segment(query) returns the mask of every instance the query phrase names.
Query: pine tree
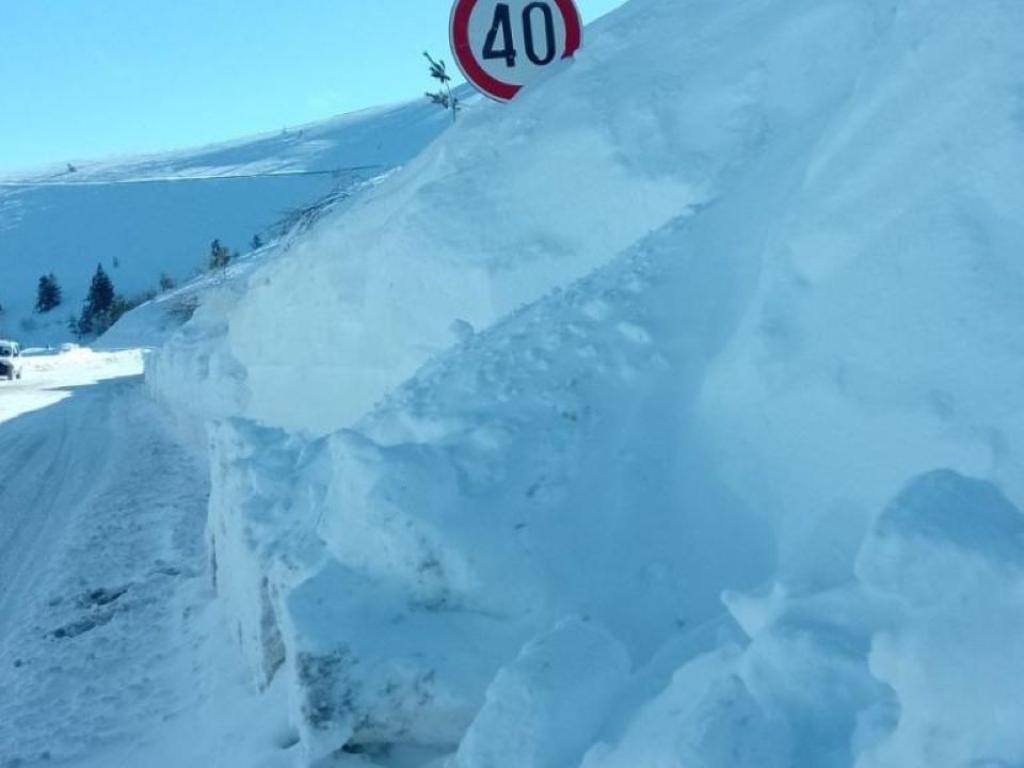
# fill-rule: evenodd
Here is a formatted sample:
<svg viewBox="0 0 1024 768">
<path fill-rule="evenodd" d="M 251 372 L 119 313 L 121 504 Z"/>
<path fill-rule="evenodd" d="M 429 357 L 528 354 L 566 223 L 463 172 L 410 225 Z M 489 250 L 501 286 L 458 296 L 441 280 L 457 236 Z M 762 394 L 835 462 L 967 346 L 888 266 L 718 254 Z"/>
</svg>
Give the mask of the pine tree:
<svg viewBox="0 0 1024 768">
<path fill-rule="evenodd" d="M 259 234 L 255 234 L 250 242 L 250 249 L 254 251 L 260 249 L 263 245 L 262 239 Z"/>
<path fill-rule="evenodd" d="M 52 273 L 39 277 L 35 310 L 37 313 L 47 313 L 61 304 L 62 300 L 62 291 L 55 275 Z"/>
<path fill-rule="evenodd" d="M 99 315 L 108 311 L 113 303 L 115 295 L 115 290 L 111 280 L 100 264 L 93 276 L 83 312 L 83 317 L 95 318 Z"/>
<path fill-rule="evenodd" d="M 90 288 L 82 310 L 81 316 L 77 323 L 79 336 L 84 337 L 94 333 L 98 334 L 103 332 L 112 324 L 110 319 L 111 311 L 115 301 L 115 291 L 112 281 L 99 264 L 91 282 Z"/>
<path fill-rule="evenodd" d="M 176 283 L 173 277 L 165 272 L 161 274 L 159 281 L 159 286 L 161 291 L 164 292 L 170 291 L 176 287 Z"/>
<path fill-rule="evenodd" d="M 430 77 L 438 82 L 440 86 L 439 90 L 435 92 L 427 92 L 426 96 L 432 103 L 452 112 L 453 123 L 461 107 L 461 100 L 451 91 L 451 77 L 446 70 L 446 63 L 442 60 L 435 60 L 427 51 L 422 54 L 428 60 Z"/>
<path fill-rule="evenodd" d="M 219 239 L 215 239 L 211 244 L 208 262 L 208 267 L 210 271 L 226 269 L 231 260 L 232 255 L 228 248 L 222 245 Z"/>
<path fill-rule="evenodd" d="M 76 335 L 81 340 L 93 334 L 94 328 L 94 323 L 93 318 L 85 314 L 83 309 L 83 313 L 78 319 L 75 328 Z"/>
</svg>

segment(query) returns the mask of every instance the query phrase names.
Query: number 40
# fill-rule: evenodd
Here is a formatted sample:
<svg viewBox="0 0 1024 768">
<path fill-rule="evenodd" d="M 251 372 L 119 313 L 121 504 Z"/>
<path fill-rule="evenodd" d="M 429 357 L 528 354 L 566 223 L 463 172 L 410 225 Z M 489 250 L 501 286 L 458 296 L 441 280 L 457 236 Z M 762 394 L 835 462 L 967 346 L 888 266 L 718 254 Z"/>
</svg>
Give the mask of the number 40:
<svg viewBox="0 0 1024 768">
<path fill-rule="evenodd" d="M 556 56 L 555 28 L 553 14 L 548 4 L 544 2 L 532 2 L 523 9 L 522 20 L 527 57 L 533 64 L 541 66 L 549 64 Z M 483 54 L 484 60 L 504 59 L 507 66 L 511 68 L 516 66 L 517 55 L 509 4 L 498 2 L 491 28 L 486 38 Z M 538 56 L 534 33 L 534 22 L 537 11 L 543 16 L 545 43 L 544 56 Z M 502 48 L 496 47 L 500 35 Z"/>
</svg>

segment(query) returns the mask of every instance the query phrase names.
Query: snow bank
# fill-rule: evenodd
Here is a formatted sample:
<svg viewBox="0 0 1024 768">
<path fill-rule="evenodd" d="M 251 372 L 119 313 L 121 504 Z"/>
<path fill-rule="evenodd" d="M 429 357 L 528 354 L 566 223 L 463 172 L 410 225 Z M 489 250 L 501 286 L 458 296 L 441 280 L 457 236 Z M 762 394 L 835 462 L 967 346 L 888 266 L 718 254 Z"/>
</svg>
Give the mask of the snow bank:
<svg viewBox="0 0 1024 768">
<path fill-rule="evenodd" d="M 486 703 L 466 734 L 450 767 L 514 764 L 526 768 L 552 768 L 571 764 L 592 741 L 628 678 L 631 663 L 628 655 L 619 643 L 605 632 L 576 618 L 568 618 L 547 634 L 527 644 L 517 659 L 499 672 L 488 690 Z"/>
<path fill-rule="evenodd" d="M 861 763 L 865 766 L 897 766 L 925 764 L 936 754 L 949 765 L 1015 765 L 1024 760 L 1024 737 L 1019 726 L 1024 712 L 1019 693 L 1017 673 L 1024 668 L 1024 524 L 1024 514 L 990 482 L 966 478 L 950 471 L 936 471 L 916 478 L 879 518 L 858 559 L 858 574 L 870 590 L 894 602 L 896 620 L 876 635 L 869 659 L 873 674 L 892 688 L 901 708 L 898 725 Z"/>
<path fill-rule="evenodd" d="M 1023 49 L 1004 30 L 1022 20 L 1020 5 L 1002 2 L 924 4 L 896 3 L 890 23 L 865 62 L 855 93 L 833 116 L 802 167 L 802 180 L 758 251 L 760 277 L 727 350 L 709 369 L 700 400 L 706 426 L 720 447 L 716 459 L 745 498 L 786 518 L 786 556 L 793 571 L 823 574 L 840 529 L 860 527 L 912 477 L 941 466 L 997 481 L 1019 501 L 1022 492 L 1020 454 L 1022 392 L 1011 384 L 1024 374 L 1019 328 L 1024 320 L 1024 269 L 1013 253 L 1024 235 L 1024 178 L 1014 170 L 1024 161 L 1018 75 Z M 952 61 L 953 51 L 967 53 L 963 61 Z"/>
<path fill-rule="evenodd" d="M 210 533 L 220 587 L 258 680 L 283 674 L 292 693 L 291 711 L 310 763 L 343 750 L 390 767 L 403 755 L 442 756 L 452 768 L 722 766 L 1011 766 L 1024 762 L 1018 729 L 1024 710 L 1011 685 L 1021 672 L 1022 423 L 1020 329 L 1024 303 L 1018 244 L 1024 240 L 1024 124 L 1021 120 L 1024 6 L 1010 0 L 752 0 L 736 3 L 635 0 L 592 30 L 580 60 L 509 108 L 479 107 L 408 167 L 325 219 L 254 275 L 221 315 L 211 314 L 158 357 L 155 376 L 207 377 L 210 420 L 234 416 L 216 431 Z"/>
<path fill-rule="evenodd" d="M 814 130 L 852 90 L 858 70 L 850 66 L 873 41 L 876 16 L 868 4 L 833 3 L 796 5 L 784 25 L 771 5 L 745 4 L 726 14 L 707 4 L 644 3 L 618 12 L 615 23 L 600 24 L 577 61 L 549 83 L 507 107 L 488 104 L 467 109 L 459 124 L 400 174 L 328 220 L 295 245 L 293 253 L 254 276 L 247 295 L 227 317 L 228 351 L 247 370 L 245 415 L 265 423 L 322 434 L 349 425 L 388 390 L 410 376 L 427 358 L 453 345 L 455 320 L 479 329 L 557 286 L 578 278 L 676 217 L 688 215 L 731 192 L 743 192 L 756 168 L 774 175 L 816 136 Z M 680 34 L 693 41 L 685 56 L 665 56 L 680 47 Z M 792 183 L 799 165 L 785 173 Z"/>
<path fill-rule="evenodd" d="M 146 384 L 151 393 L 170 407 L 180 438 L 197 453 L 207 456 L 209 448 L 208 423 L 235 412 L 245 396 L 242 386 L 245 374 L 228 354 L 224 354 L 224 313 L 236 301 L 241 289 L 238 283 L 233 280 L 223 285 L 208 284 L 197 286 L 183 299 L 192 315 L 165 343 L 148 356 L 145 372 Z M 126 335 L 147 334 L 154 320 L 159 324 L 165 311 L 158 307 L 141 307 L 128 315 L 103 337 L 103 342 L 116 344 Z"/>
<path fill-rule="evenodd" d="M 592 748 L 583 763 L 584 768 L 699 764 L 736 767 L 811 765 L 832 766 L 1017 765 L 1024 754 L 1018 728 L 1022 713 L 1014 677 L 1006 671 L 1020 669 L 1021 566 L 1024 562 L 1024 516 L 990 483 L 943 470 L 916 477 L 881 514 L 863 544 L 858 560 L 858 582 L 800 598 L 776 588 L 769 596 L 730 596 L 728 603 L 751 637 L 745 645 L 725 644 L 682 665 L 662 692 L 631 716 L 622 735 Z"/>
</svg>

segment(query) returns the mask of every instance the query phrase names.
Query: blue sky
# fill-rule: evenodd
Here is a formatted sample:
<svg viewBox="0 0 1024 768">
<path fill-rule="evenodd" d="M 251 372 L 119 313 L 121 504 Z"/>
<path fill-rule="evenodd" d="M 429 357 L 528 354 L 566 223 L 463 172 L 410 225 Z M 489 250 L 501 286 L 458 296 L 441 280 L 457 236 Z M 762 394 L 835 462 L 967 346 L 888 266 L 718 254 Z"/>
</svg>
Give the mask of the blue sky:
<svg viewBox="0 0 1024 768">
<path fill-rule="evenodd" d="M 428 85 L 420 52 L 426 48 L 449 59 L 447 34 L 450 0 L 0 0 L 0 168 L 8 169 L 121 154 L 185 147 L 289 126 L 364 107 L 416 97 Z M 624 0 L 577 0 L 587 22 L 620 5 Z"/>
</svg>

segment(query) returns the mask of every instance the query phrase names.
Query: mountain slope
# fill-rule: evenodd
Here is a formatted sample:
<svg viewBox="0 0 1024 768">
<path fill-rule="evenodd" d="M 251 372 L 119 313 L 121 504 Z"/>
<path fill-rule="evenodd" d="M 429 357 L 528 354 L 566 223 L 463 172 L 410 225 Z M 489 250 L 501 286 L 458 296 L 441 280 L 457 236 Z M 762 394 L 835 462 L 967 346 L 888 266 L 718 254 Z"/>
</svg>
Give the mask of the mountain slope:
<svg viewBox="0 0 1024 768">
<path fill-rule="evenodd" d="M 282 223 L 294 210 L 304 208 L 331 192 L 373 178 L 410 159 L 449 125 L 443 113 L 428 105 L 414 104 L 368 111 L 252 139 L 164 155 L 79 164 L 74 171 L 53 169 L 25 177 L 0 179 L 0 307 L 0 336 L 15 336 L 27 344 L 54 344 L 71 338 L 65 324 L 69 315 L 78 313 L 97 263 L 104 265 L 119 292 L 131 297 L 155 288 L 162 272 L 181 282 L 205 268 L 210 242 L 217 237 L 230 248 L 246 253 L 255 234 L 265 242 L 280 236 Z M 53 271 L 65 293 L 63 305 L 46 315 L 33 314 L 38 277 Z"/>
</svg>

